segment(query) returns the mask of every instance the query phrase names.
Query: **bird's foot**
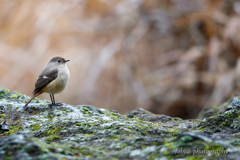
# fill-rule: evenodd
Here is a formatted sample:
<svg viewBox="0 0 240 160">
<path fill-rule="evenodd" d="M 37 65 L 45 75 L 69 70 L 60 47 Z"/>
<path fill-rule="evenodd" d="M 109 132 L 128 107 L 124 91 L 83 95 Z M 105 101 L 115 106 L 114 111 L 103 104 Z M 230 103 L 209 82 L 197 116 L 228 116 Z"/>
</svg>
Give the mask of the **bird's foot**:
<svg viewBox="0 0 240 160">
<path fill-rule="evenodd" d="M 49 107 L 51 107 L 55 105 L 56 104 L 51 103 L 50 105 L 49 103 Z"/>
<path fill-rule="evenodd" d="M 62 106 L 64 104 L 60 103 L 52 103 L 48 105 L 51 107 L 54 106 Z"/>
<path fill-rule="evenodd" d="M 60 103 L 55 103 L 55 106 L 62 106 L 64 104 Z"/>
</svg>

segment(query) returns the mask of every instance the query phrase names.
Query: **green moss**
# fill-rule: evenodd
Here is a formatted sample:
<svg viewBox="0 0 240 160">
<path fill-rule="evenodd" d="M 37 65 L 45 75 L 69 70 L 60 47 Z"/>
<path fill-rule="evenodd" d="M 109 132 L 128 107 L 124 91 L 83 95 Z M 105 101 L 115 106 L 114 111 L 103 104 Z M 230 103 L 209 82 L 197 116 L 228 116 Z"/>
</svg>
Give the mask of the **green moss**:
<svg viewBox="0 0 240 160">
<path fill-rule="evenodd" d="M 33 124 L 30 126 L 33 132 L 34 131 L 39 130 L 41 128 L 40 123 L 37 123 Z"/>
<path fill-rule="evenodd" d="M 188 136 L 185 136 L 181 137 L 181 141 L 186 142 L 192 142 L 193 141 L 193 137 L 186 135 Z"/>
<path fill-rule="evenodd" d="M 15 124 L 18 124 L 22 121 L 20 119 L 16 121 L 15 120 Z"/>
<path fill-rule="evenodd" d="M 88 108 L 84 107 L 81 109 L 83 109 L 82 113 L 85 114 L 92 114 L 92 113 Z"/>
<path fill-rule="evenodd" d="M 90 150 L 88 148 L 80 147 L 78 148 L 80 153 L 83 155 L 89 155 L 90 153 L 89 154 Z"/>
<path fill-rule="evenodd" d="M 162 155 L 165 156 L 172 155 L 173 150 L 169 148 L 168 148 L 162 152 Z"/>
<path fill-rule="evenodd" d="M 105 109 L 104 114 L 110 117 L 114 120 L 121 120 L 118 118 L 118 114 L 114 112 L 108 111 L 110 110 L 106 110 Z"/>
<path fill-rule="evenodd" d="M 0 118 L 4 119 L 6 116 L 5 114 L 0 114 Z"/>
<path fill-rule="evenodd" d="M 85 107 L 82 109 L 85 111 L 89 111 L 89 109 Z"/>
<path fill-rule="evenodd" d="M 141 149 L 143 149 L 149 146 L 145 145 L 141 145 Z"/>
<path fill-rule="evenodd" d="M 142 134 L 142 135 L 146 135 L 147 134 L 148 126 L 146 126 L 142 124 L 137 123 L 135 124 L 134 124 L 136 128 L 136 130 Z"/>
<path fill-rule="evenodd" d="M 10 93 L 10 90 L 6 89 L 7 88 L 0 87 L 0 92 L 9 93 Z"/>
<path fill-rule="evenodd" d="M 114 139 L 118 140 L 120 137 L 119 135 L 110 135 L 111 138 Z"/>
<path fill-rule="evenodd" d="M 239 125 L 238 125 L 240 121 L 239 117 L 240 111 L 236 110 L 231 110 L 226 112 L 221 115 L 213 116 L 205 119 L 201 121 L 202 122 L 198 125 L 197 129 L 204 131 L 206 131 L 212 133 L 219 132 L 224 129 L 226 131 L 230 133 L 234 133 L 239 132 Z"/>
<path fill-rule="evenodd" d="M 238 117 L 234 119 L 230 126 L 231 126 L 231 128 L 235 129 L 239 129 L 240 123 L 240 117 Z"/>
<path fill-rule="evenodd" d="M 48 121 L 52 122 L 51 121 L 53 120 L 54 116 L 55 115 L 49 114 L 46 116 L 44 117 L 50 119 Z"/>
<path fill-rule="evenodd" d="M 125 133 L 129 133 L 127 134 L 134 133 L 132 131 L 126 128 L 124 128 L 121 130 Z"/>
<path fill-rule="evenodd" d="M 165 150 L 162 153 L 163 156 L 167 156 L 171 159 L 181 158 L 194 159 L 201 159 L 204 157 L 206 157 L 206 155 L 199 153 L 199 152 L 205 151 L 210 151 L 208 152 L 215 151 L 219 151 L 224 150 L 224 147 L 223 147 L 219 144 L 212 142 L 210 142 L 210 143 L 203 140 L 197 139 L 188 135 L 184 136 L 179 139 L 178 140 L 169 142 L 170 141 L 165 141 L 163 147 L 164 145 Z M 196 153 L 197 149 L 198 150 L 200 151 L 198 152 Z M 217 156 L 215 155 L 213 154 L 213 156 Z M 174 158 L 172 157 L 174 154 Z M 195 152 L 193 155 L 194 150 Z M 177 152 L 179 153 L 176 153 Z"/>
<path fill-rule="evenodd" d="M 74 125 L 76 125 L 81 127 L 85 129 L 88 129 L 90 126 L 91 125 L 85 122 L 80 122 L 82 123 L 79 122 Z"/>
<path fill-rule="evenodd" d="M 99 158 L 99 154 L 103 154 L 102 152 L 95 149 L 93 149 L 90 147 L 80 146 L 76 143 L 72 141 L 64 144 L 53 144 L 52 142 L 51 147 L 52 148 L 61 148 L 61 154 L 70 155 L 79 157 L 80 156 L 81 158 L 84 157 L 88 159 L 88 158 L 91 159 L 97 159 L 98 156 Z"/>
<path fill-rule="evenodd" d="M 85 136 L 84 134 L 85 138 L 91 137 L 95 135 L 93 134 L 85 134 Z"/>
<path fill-rule="evenodd" d="M 206 143 L 206 147 L 203 149 L 208 150 L 224 150 L 223 146 L 222 146 L 219 144 L 212 142 L 210 143 Z"/>
<path fill-rule="evenodd" d="M 48 135 L 53 135 L 58 133 L 58 129 L 56 128 L 54 129 L 50 129 L 45 131 L 45 134 Z"/>
<path fill-rule="evenodd" d="M 30 117 L 30 120 L 35 121 L 36 119 L 37 118 Z"/>
<path fill-rule="evenodd" d="M 75 125 L 77 126 L 81 126 L 81 123 L 76 123 Z"/>
<path fill-rule="evenodd" d="M 10 125 L 9 130 L 10 131 L 6 132 L 5 133 L 7 136 L 15 133 L 19 131 L 22 131 L 22 127 L 21 124 L 17 124 L 19 125 L 11 126 Z"/>
<path fill-rule="evenodd" d="M 154 155 L 149 155 L 148 158 L 150 160 L 154 160 L 159 159 L 159 155 L 157 154 L 152 154 Z"/>
<path fill-rule="evenodd" d="M 200 160 L 205 159 L 205 156 L 201 155 L 196 155 L 198 156 L 191 156 L 187 157 L 187 160 Z"/>
<path fill-rule="evenodd" d="M 55 116 L 59 112 L 52 112 L 55 114 L 45 114 L 49 110 L 30 113 L 20 112 L 21 118 L 17 118 L 16 120 L 12 120 L 13 114 L 9 114 L 9 111 L 19 112 L 9 108 L 7 108 L 6 114 L 9 119 L 8 123 L 18 124 L 19 128 L 14 128 L 16 125 L 10 127 L 11 132 L 1 132 L 4 137 L 4 133 L 11 134 L 22 129 L 20 125 L 21 120 L 26 120 L 30 119 L 32 121 L 24 125 L 27 128 L 22 130 L 30 130 L 29 133 L 35 136 L 46 140 L 48 144 L 42 140 L 43 146 L 40 146 L 40 140 L 36 141 L 37 145 L 44 148 L 44 154 L 57 154 L 65 158 L 65 156 L 70 159 L 78 159 L 79 157 L 85 159 L 107 159 L 117 160 L 117 156 L 120 159 L 128 159 L 132 150 L 143 150 L 144 157 L 138 156 L 130 158 L 135 159 L 159 159 L 159 156 L 166 156 L 165 159 L 198 159 L 209 158 L 209 156 L 203 155 L 203 156 L 188 154 L 174 154 L 174 151 L 180 147 L 184 149 L 219 150 L 228 149 L 220 145 L 213 142 L 207 142 L 191 134 L 183 136 L 182 135 L 175 139 L 180 133 L 193 131 L 197 135 L 199 135 L 198 131 L 202 129 L 208 129 L 213 130 L 217 128 L 223 128 L 223 133 L 230 132 L 234 129 L 235 131 L 239 131 L 240 117 L 239 118 L 240 112 L 236 111 L 228 111 L 215 116 L 210 117 L 205 120 L 188 120 L 184 121 L 177 118 L 166 117 L 165 121 L 169 121 L 169 123 L 156 122 L 155 123 L 147 121 L 147 116 L 151 116 L 155 116 L 146 112 L 146 116 L 136 115 L 135 117 L 139 116 L 144 118 L 128 118 L 126 115 L 122 116 L 121 114 L 105 109 L 98 112 L 94 109 L 86 107 L 76 107 L 80 112 L 84 113 L 84 117 L 75 118 L 68 118 L 70 114 L 57 117 L 55 122 Z M 195 129 L 184 127 L 189 124 L 195 125 Z M 66 108 L 60 108 L 61 111 L 73 112 Z M 235 141 L 235 147 L 239 147 L 239 141 Z M 18 97 L 17 93 L 13 93 L 11 97 Z M 27 143 L 29 143 L 32 137 L 27 137 Z M 42 134 L 39 129 L 43 126 L 44 130 Z M 51 122 L 43 122 L 47 117 Z M 20 97 L 21 98 L 26 100 L 25 95 Z M 56 141 L 56 143 L 50 143 L 47 141 Z M 11 93 L 7 96 L 10 100 Z M 41 117 L 45 116 L 45 118 L 41 121 Z M 93 111 L 96 116 L 92 116 Z M 201 123 L 201 127 L 196 124 Z M 64 136 L 63 141 L 59 142 Z M 234 135 L 236 139 L 238 135 Z M 31 132 L 38 130 L 38 132 Z M 66 139 L 70 136 L 69 140 Z M 153 148 L 149 146 L 155 146 Z"/>
<path fill-rule="evenodd" d="M 118 116 L 120 114 L 113 112 L 109 113 L 114 116 Z"/>
<path fill-rule="evenodd" d="M 120 129 L 116 129 L 116 130 L 111 131 L 111 134 L 119 134 L 120 133 Z"/>
<path fill-rule="evenodd" d="M 52 136 L 48 136 L 46 139 L 46 140 L 51 141 L 55 140 L 60 139 L 60 137 L 55 135 L 50 135 Z"/>
<path fill-rule="evenodd" d="M 55 129 L 47 131 L 47 134 L 50 135 L 57 134 L 58 133 L 58 129 Z"/>
<path fill-rule="evenodd" d="M 14 99 L 16 99 L 22 96 L 21 94 L 17 93 L 16 94 L 12 94 L 10 97 Z"/>
<path fill-rule="evenodd" d="M 209 109 L 204 109 L 199 113 L 198 118 L 201 119 L 209 117 L 216 115 L 218 115 L 220 113 L 222 106 L 216 106 L 212 107 L 210 109 L 208 108 Z"/>
<path fill-rule="evenodd" d="M 101 125 L 97 122 L 89 122 L 89 125 L 92 126 L 98 126 Z"/>
<path fill-rule="evenodd" d="M 144 125 L 136 123 L 137 124 L 134 124 L 138 129 L 143 130 L 146 128 Z"/>
<path fill-rule="evenodd" d="M 130 126 L 127 126 L 126 128 L 130 129 L 134 129 Z"/>
<path fill-rule="evenodd" d="M 107 147 L 105 146 L 101 146 L 96 148 L 97 150 L 101 150 Z"/>
<path fill-rule="evenodd" d="M 48 114 L 47 118 L 51 119 L 54 118 L 54 115 L 50 114 Z"/>
<path fill-rule="evenodd" d="M 152 128 L 153 127 L 157 127 L 155 128 L 161 127 L 159 126 L 163 123 L 159 122 L 158 124 L 154 123 L 151 123 Z"/>
<path fill-rule="evenodd" d="M 61 111 L 67 111 L 67 109 L 65 108 L 61 108 Z"/>
<path fill-rule="evenodd" d="M 0 96 L 1 100 L 2 98 L 6 98 L 9 94 L 10 92 L 11 91 L 5 88 L 0 88 Z"/>
<path fill-rule="evenodd" d="M 25 100 L 26 102 L 30 100 L 30 97 L 26 97 Z"/>
<path fill-rule="evenodd" d="M 8 104 L 7 106 L 8 108 L 12 108 L 14 106 L 12 104 Z"/>
<path fill-rule="evenodd" d="M 113 119 L 118 119 L 118 117 L 113 114 L 109 114 L 109 116 Z"/>
</svg>

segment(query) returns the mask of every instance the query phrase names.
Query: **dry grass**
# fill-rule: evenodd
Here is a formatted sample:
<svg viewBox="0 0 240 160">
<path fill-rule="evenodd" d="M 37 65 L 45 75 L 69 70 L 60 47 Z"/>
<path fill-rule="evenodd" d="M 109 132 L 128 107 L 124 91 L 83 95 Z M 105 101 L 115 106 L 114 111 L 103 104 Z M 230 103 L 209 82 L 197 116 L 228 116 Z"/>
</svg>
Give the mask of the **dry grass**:
<svg viewBox="0 0 240 160">
<path fill-rule="evenodd" d="M 239 79 L 240 62 L 239 58 L 240 26 L 240 3 L 236 0 L 216 0 L 212 1 L 204 0 L 161 0 L 142 0 L 138 1 L 132 0 L 49 0 L 34 1 L 28 0 L 18 0 L 12 1 L 0 0 L 0 82 L 1 86 L 26 94 L 30 96 L 33 89 L 36 78 L 50 57 L 57 55 L 61 55 L 71 60 L 68 65 L 71 75 L 70 83 L 66 91 L 56 97 L 57 101 L 74 104 L 91 104 L 98 107 L 115 109 L 123 113 L 141 107 L 156 113 L 160 113 L 192 119 L 201 108 L 220 104 L 230 97 L 239 92 L 240 84 Z M 40 98 L 49 98 L 47 93 Z"/>
</svg>

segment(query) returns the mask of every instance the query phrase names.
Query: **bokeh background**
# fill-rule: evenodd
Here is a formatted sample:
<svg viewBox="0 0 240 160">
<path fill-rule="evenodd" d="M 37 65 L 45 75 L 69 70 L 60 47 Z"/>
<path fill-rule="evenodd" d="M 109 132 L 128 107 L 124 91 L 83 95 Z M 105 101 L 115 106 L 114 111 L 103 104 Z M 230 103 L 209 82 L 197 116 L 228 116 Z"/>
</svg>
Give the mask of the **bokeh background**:
<svg viewBox="0 0 240 160">
<path fill-rule="evenodd" d="M 232 96 L 240 92 L 240 2 L 236 0 L 38 0 L 0 0 L 0 86 L 31 96 L 37 76 L 52 56 L 59 55 L 71 60 L 68 65 L 71 75 L 70 82 L 67 89 L 61 94 L 55 96 L 56 101 L 77 105 L 82 104 L 87 104 L 102 108 L 112 109 L 124 113 L 140 107 L 155 113 L 186 118 L 195 118 L 198 112 L 203 108 L 209 107 L 220 104 Z M 48 94 L 44 94 L 38 97 L 44 99 L 50 99 Z"/>
</svg>

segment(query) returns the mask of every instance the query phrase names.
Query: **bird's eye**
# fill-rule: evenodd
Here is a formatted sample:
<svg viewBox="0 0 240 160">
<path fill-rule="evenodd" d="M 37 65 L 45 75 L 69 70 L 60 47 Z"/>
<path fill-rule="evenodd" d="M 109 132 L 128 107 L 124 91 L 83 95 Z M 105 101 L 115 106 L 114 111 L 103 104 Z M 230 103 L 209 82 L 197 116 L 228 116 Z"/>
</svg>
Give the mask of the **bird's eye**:
<svg viewBox="0 0 240 160">
<path fill-rule="evenodd" d="M 59 63 L 62 61 L 58 60 L 58 64 Z"/>
</svg>

